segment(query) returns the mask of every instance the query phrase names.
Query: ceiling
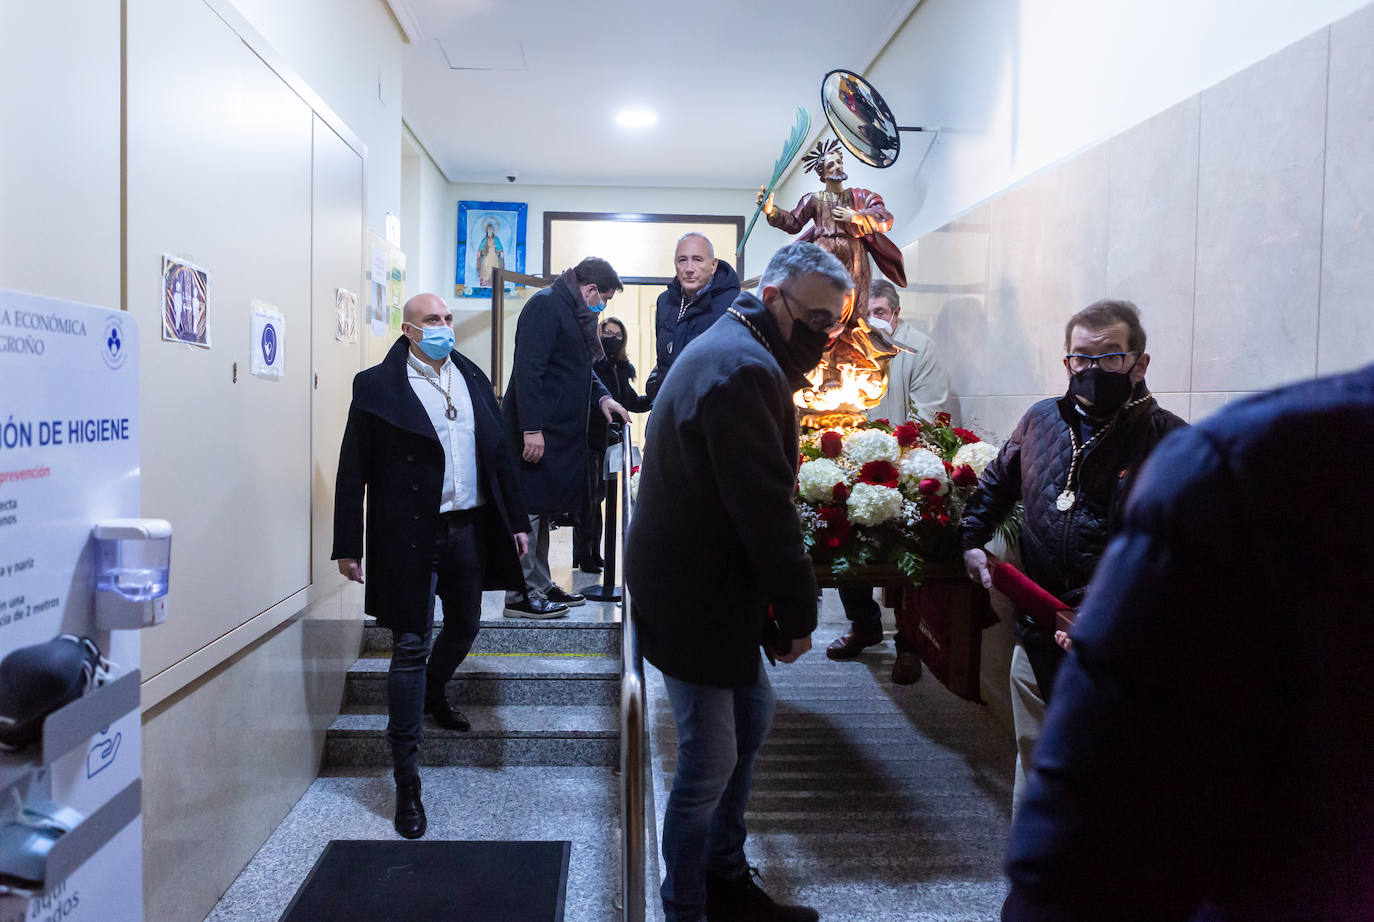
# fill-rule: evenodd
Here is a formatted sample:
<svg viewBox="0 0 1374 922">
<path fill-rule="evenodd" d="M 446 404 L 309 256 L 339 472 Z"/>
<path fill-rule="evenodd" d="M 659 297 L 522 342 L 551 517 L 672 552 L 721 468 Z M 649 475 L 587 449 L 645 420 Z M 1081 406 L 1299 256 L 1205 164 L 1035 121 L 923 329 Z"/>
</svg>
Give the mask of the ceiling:
<svg viewBox="0 0 1374 922">
<path fill-rule="evenodd" d="M 919 0 L 701 0 L 680 4 L 641 0 L 387 0 L 411 40 L 403 50 L 403 115 L 407 124 L 451 182 L 501 182 L 512 169 L 525 184 L 744 188 L 766 182 L 800 105 L 810 109 L 814 136 L 824 122 L 818 91 L 824 73 L 837 67 L 864 71 Z M 659 117 L 653 127 L 621 128 L 614 117 L 626 108 L 650 109 Z"/>
</svg>

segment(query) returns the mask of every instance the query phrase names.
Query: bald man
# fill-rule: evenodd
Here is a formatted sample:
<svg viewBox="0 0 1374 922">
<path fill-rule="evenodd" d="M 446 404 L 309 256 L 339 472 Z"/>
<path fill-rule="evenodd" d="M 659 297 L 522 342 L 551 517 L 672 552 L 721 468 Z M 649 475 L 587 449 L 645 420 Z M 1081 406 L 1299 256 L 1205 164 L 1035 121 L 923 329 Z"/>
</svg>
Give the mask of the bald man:
<svg viewBox="0 0 1374 922">
<path fill-rule="evenodd" d="M 427 829 L 418 773 L 423 714 L 431 714 L 440 727 L 456 732 L 471 729 L 468 720 L 446 700 L 445 686 L 477 637 L 483 589 L 518 589 L 524 585 L 520 559 L 528 551 L 528 519 L 520 494 L 516 471 L 491 383 L 477 366 L 453 349 L 452 312 L 438 295 L 421 293 L 405 303 L 401 335 L 380 364 L 356 374 L 337 473 L 333 556 L 343 577 L 365 585 L 365 611 L 393 633 L 388 683 L 389 735 L 397 790 L 395 828 L 402 837 L 419 838 Z M 435 596 L 443 602 L 443 626 L 430 651 Z M 364 549 L 364 500 L 366 494 L 366 545 Z"/>
</svg>

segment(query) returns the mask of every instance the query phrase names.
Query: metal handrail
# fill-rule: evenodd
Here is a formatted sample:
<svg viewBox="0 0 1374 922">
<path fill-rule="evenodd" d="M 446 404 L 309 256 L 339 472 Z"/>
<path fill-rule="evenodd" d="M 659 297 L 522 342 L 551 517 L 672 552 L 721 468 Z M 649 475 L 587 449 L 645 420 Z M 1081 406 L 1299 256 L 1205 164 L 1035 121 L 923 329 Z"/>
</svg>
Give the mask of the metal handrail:
<svg viewBox="0 0 1374 922">
<path fill-rule="evenodd" d="M 644 922 L 646 907 L 646 884 L 645 875 L 646 839 L 645 795 L 646 773 L 645 740 L 646 734 L 644 674 L 631 612 L 631 595 L 627 580 L 622 580 L 622 673 L 620 703 L 620 755 L 622 838 L 622 922 Z M 628 424 L 623 427 L 622 446 L 622 467 L 619 486 L 621 497 L 620 559 L 623 565 L 633 500 L 630 483 L 633 463 L 632 433 Z"/>
</svg>

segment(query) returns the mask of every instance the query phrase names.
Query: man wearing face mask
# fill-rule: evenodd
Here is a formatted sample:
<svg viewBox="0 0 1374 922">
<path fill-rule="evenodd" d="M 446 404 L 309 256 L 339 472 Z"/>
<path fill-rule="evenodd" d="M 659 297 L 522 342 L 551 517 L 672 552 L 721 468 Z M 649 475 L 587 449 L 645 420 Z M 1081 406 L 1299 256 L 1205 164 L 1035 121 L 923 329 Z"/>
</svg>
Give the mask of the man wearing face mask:
<svg viewBox="0 0 1374 922">
<path fill-rule="evenodd" d="M 589 413 L 598 412 L 609 422 L 615 415 L 628 422 L 629 412 L 614 399 L 593 372 L 593 364 L 605 356 L 598 336 L 596 316 L 623 286 L 611 265 L 603 259 L 588 256 L 526 302 L 517 322 L 511 377 L 501 406 L 508 433 L 520 442 L 519 478 L 532 538 L 530 552 L 524 559 L 524 589 L 506 593 L 505 617 L 544 619 L 564 616 L 568 607 L 585 604 L 584 596 L 553 585 L 549 565 L 549 531 L 552 518 L 564 514 L 580 515 L 586 507 L 587 434 Z"/>
<path fill-rule="evenodd" d="M 627 540 L 626 575 L 643 656 L 663 672 L 678 731 L 677 767 L 666 809 L 662 840 L 665 872 L 661 893 L 668 922 L 816 920 L 813 909 L 778 905 L 755 883 L 745 853 L 745 814 L 754 760 L 769 731 L 775 700 L 760 653 L 789 664 L 808 650 L 817 618 L 815 579 L 792 497 L 798 462 L 798 428 L 793 398 L 839 331 L 851 279 L 841 262 L 812 243 L 794 243 L 776 252 L 763 274 L 758 295 L 742 293 L 722 318 L 682 353 L 655 400 L 636 505 Z"/>
<path fill-rule="evenodd" d="M 1187 423 L 1158 405 L 1144 384 L 1150 358 L 1137 308 L 1128 301 L 1102 300 L 1075 314 L 1066 324 L 1064 364 L 1070 385 L 1065 397 L 1042 400 L 1029 409 L 983 475 L 961 521 L 960 540 L 969 577 L 990 589 L 991 578 L 984 546 L 1019 499 L 1025 509 L 1019 550 L 1026 575 L 1071 608 L 1080 602 L 1111 535 L 1118 529 L 1123 502 L 1140 465 L 1163 436 Z M 1011 667 L 1012 704 L 1018 751 L 1012 806 L 1016 809 L 1025 790 L 1025 777 L 1063 650 L 1051 630 L 1019 612 L 1015 626 L 1017 641 Z"/>
<path fill-rule="evenodd" d="M 489 379 L 473 363 L 453 349 L 452 313 L 439 295 L 421 293 L 405 303 L 401 335 L 380 364 L 357 374 L 341 449 L 336 482 L 333 558 L 346 578 L 364 584 L 362 561 L 366 556 L 365 611 L 392 631 L 393 644 L 388 679 L 388 734 L 397 789 L 395 828 L 405 838 L 419 838 L 427 829 L 418 773 L 423 714 L 430 714 L 443 729 L 467 731 L 470 722 L 446 700 L 445 687 L 478 634 L 482 590 L 515 588 L 522 584 L 520 557 L 526 553 L 529 527 L 509 446 Z M 443 627 L 430 651 L 435 595 L 443 601 Z M 364 555 L 364 496 L 367 524 Z"/>
<path fill-rule="evenodd" d="M 868 303 L 869 325 L 900 346 L 902 350 L 890 360 L 888 367 L 888 387 L 880 403 L 865 413 L 870 420 L 886 419 L 895 427 L 907 422 L 913 410 L 924 421 L 933 421 L 938 413 L 948 413 L 954 425 L 959 425 L 959 407 L 951 389 L 949 374 L 939 357 L 931 339 L 899 319 L 900 301 L 896 287 L 884 278 L 871 282 Z M 837 591 L 852 628 L 829 645 L 825 654 L 834 661 L 856 659 L 865 648 L 883 643 L 884 639 L 880 609 L 873 596 L 873 587 L 844 582 Z M 900 629 L 894 636 L 896 655 L 891 676 L 895 684 L 914 684 L 921 676 L 921 662 L 913 643 Z"/>
<path fill-rule="evenodd" d="M 656 362 L 646 384 L 646 394 L 651 398 L 655 396 L 670 367 L 686 346 L 718 320 L 740 293 L 740 279 L 729 263 L 716 259 L 711 241 L 703 233 L 692 231 L 683 235 L 676 245 L 674 257 L 675 276 L 657 299 L 655 316 Z"/>
</svg>

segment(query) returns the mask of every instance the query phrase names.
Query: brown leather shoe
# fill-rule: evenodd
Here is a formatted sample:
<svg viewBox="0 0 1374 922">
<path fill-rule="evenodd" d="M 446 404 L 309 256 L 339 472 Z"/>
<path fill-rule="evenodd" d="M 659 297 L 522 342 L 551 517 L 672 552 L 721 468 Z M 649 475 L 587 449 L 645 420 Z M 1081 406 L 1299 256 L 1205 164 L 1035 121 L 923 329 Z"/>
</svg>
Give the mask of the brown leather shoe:
<svg viewBox="0 0 1374 922">
<path fill-rule="evenodd" d="M 826 654 L 831 660 L 847 660 L 855 658 L 867 647 L 883 643 L 884 638 L 881 630 L 874 635 L 858 632 L 852 627 L 850 631 L 835 640 L 827 647 Z"/>
<path fill-rule="evenodd" d="M 922 673 L 921 662 L 915 651 L 904 649 L 898 650 L 892 672 L 891 679 L 894 684 L 903 685 L 915 684 L 920 678 Z"/>
</svg>

